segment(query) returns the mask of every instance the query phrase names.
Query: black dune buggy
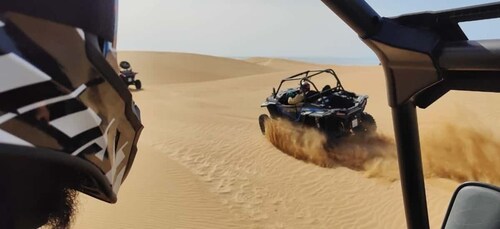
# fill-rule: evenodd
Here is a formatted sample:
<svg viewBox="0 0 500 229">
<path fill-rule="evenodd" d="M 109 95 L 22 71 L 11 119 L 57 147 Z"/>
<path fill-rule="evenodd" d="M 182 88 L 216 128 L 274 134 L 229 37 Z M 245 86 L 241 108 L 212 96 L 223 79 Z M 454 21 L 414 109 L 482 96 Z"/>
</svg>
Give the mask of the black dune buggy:
<svg viewBox="0 0 500 229">
<path fill-rule="evenodd" d="M 124 70 L 120 70 L 120 77 L 127 86 L 132 85 L 134 85 L 137 90 L 141 89 L 142 87 L 141 81 L 136 79 L 135 78 L 138 73 L 133 71 L 132 70 L 129 62 L 125 61 L 121 61 L 120 63 L 120 67 Z"/>
<path fill-rule="evenodd" d="M 364 95 L 359 95 L 345 90 L 335 72 L 330 68 L 325 70 L 306 71 L 286 78 L 281 81 L 277 91 L 274 88 L 272 93 L 260 107 L 266 107 L 272 119 L 280 118 L 284 118 L 296 123 L 316 128 L 326 133 L 329 138 L 337 138 L 354 134 L 361 134 L 372 133 L 376 131 L 376 124 L 374 118 L 369 114 L 364 112 L 367 102 L 368 96 Z M 283 83 L 293 81 L 301 85 L 308 82 L 311 86 L 309 92 L 305 94 L 303 102 L 293 105 L 288 103 L 288 98 L 296 96 L 299 92 L 299 86 L 281 90 Z M 330 81 L 332 77 L 336 81 L 333 88 L 328 84 L 324 85 L 320 91 L 317 86 L 325 80 L 314 83 L 313 79 L 325 78 L 326 75 Z M 265 134 L 265 123 L 270 117 L 263 113 L 259 118 L 259 123 L 262 133 Z M 324 77 L 317 77 L 322 74 Z"/>
</svg>

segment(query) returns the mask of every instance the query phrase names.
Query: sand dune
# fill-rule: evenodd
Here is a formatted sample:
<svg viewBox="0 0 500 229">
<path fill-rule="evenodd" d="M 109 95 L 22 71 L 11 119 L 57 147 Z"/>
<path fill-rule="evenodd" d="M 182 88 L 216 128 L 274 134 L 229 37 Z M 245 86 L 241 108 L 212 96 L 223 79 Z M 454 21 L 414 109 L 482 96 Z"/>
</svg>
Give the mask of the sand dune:
<svg viewBox="0 0 500 229">
<path fill-rule="evenodd" d="M 277 70 L 270 67 L 255 64 L 240 60 L 203 55 L 183 53 L 142 52 L 120 52 L 118 55 L 119 60 L 126 60 L 130 62 L 134 71 L 140 72 L 138 76 L 146 83 L 151 84 L 178 83 L 207 81 L 219 79 L 231 78 L 237 76 L 241 76 L 272 72 Z"/>
<path fill-rule="evenodd" d="M 144 82 L 144 90 L 132 92 L 136 102 L 140 105 L 145 128 L 141 137 L 136 162 L 119 195 L 118 205 L 104 204 L 82 195 L 82 205 L 74 228 L 405 228 L 405 220 L 393 140 L 391 114 L 388 106 L 382 69 L 378 66 L 368 67 L 326 66 L 271 59 L 255 58 L 244 61 L 190 54 L 168 53 L 127 53 L 119 53 L 120 58 L 130 60 Z M 488 103 L 499 103 L 500 98 L 482 94 L 452 93 L 427 110 L 419 111 L 420 126 L 427 177 L 427 195 L 430 221 L 433 228 L 440 227 L 453 190 L 462 179 L 479 179 L 497 182 L 500 172 L 494 167 L 499 161 L 496 141 L 485 144 L 499 134 L 497 122 L 490 121 L 499 111 L 487 111 L 475 114 L 473 119 L 465 119 L 464 115 L 478 107 L 487 106 L 482 98 L 487 98 Z M 378 124 L 379 134 L 371 140 L 346 142 L 342 147 L 331 151 L 323 147 L 321 135 L 313 131 L 301 132 L 283 124 L 276 124 L 277 138 L 262 136 L 256 118 L 265 111 L 259 105 L 284 76 L 318 67 L 333 67 L 341 78 L 346 89 L 370 96 L 367 109 L 375 118 Z M 487 130 L 477 127 L 477 119 L 486 121 Z M 483 159 L 488 159 L 492 163 L 477 168 Z M 470 151 L 479 152 L 481 159 L 474 159 Z M 459 167 L 471 172 L 459 174 Z M 461 125 L 450 129 L 448 123 Z M 449 161 L 451 165 L 442 162 Z"/>
<path fill-rule="evenodd" d="M 264 66 L 269 66 L 278 69 L 284 70 L 299 69 L 299 71 L 301 71 L 311 69 L 323 69 L 325 65 L 316 64 L 312 63 L 308 63 L 286 59 L 276 58 L 254 57 L 244 60 L 251 63 L 253 63 L 258 64 Z"/>
</svg>

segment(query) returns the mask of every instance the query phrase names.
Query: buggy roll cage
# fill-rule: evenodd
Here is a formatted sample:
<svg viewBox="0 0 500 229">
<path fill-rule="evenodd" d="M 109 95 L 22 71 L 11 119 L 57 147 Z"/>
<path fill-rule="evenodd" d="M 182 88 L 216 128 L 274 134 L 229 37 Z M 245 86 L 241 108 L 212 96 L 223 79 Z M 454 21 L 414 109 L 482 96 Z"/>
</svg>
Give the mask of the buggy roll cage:
<svg viewBox="0 0 500 229">
<path fill-rule="evenodd" d="M 488 40 L 469 40 L 458 24 L 459 22 L 472 21 L 496 18 L 500 17 L 500 3 L 492 3 L 440 11 L 415 13 L 390 18 L 382 17 L 363 0 L 322 0 L 325 4 L 359 35 L 362 40 L 367 45 L 376 53 L 383 66 L 386 77 L 389 104 L 392 109 L 394 129 L 398 152 L 398 158 L 405 210 L 407 228 L 429 228 L 429 224 L 420 148 L 416 107 L 425 108 L 429 106 L 450 90 L 457 90 L 491 92 L 500 92 L 500 39 Z"/>
<path fill-rule="evenodd" d="M 324 73 L 328 73 L 332 75 L 336 80 L 337 83 L 335 88 L 340 88 L 338 89 L 344 90 L 342 85 L 338 77 L 333 69 L 327 69 L 323 70 L 311 70 L 299 73 L 286 78 L 282 80 L 281 81 L 277 90 L 272 92 L 275 99 L 276 97 L 276 92 L 280 92 L 279 91 L 281 87 L 284 82 L 295 81 L 306 81 L 311 84 L 312 84 L 315 89 L 319 92 L 318 88 L 316 86 L 310 79 L 314 76 Z"/>
</svg>

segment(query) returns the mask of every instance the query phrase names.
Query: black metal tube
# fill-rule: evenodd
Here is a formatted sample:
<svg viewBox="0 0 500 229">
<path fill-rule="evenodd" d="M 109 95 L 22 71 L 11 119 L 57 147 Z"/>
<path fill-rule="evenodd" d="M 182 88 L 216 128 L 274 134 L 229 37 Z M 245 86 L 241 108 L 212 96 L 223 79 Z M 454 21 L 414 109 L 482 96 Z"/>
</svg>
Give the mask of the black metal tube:
<svg viewBox="0 0 500 229">
<path fill-rule="evenodd" d="M 410 229 L 428 229 L 429 225 L 426 201 L 425 188 L 422 165 L 418 128 L 417 117 L 415 105 L 411 103 L 408 103 L 392 108 L 394 126 L 398 151 L 398 155 L 400 176 L 405 208 L 407 227 Z"/>
<path fill-rule="evenodd" d="M 494 40 L 462 41 L 445 43 L 439 57 L 439 64 L 441 68 L 448 70 L 455 70 L 488 71 L 492 70 L 496 71 L 500 70 L 500 39 L 496 39 Z"/>
<path fill-rule="evenodd" d="M 365 37 L 369 35 L 374 34 L 378 29 L 378 23 L 380 16 L 363 0 L 322 0 L 325 5 L 326 5 L 357 33 L 361 37 Z"/>
<path fill-rule="evenodd" d="M 500 3 L 497 2 L 493 3 L 489 3 L 478 5 L 446 10 L 442 11 L 434 12 L 438 15 L 438 20 L 449 20 L 455 22 L 460 22 L 481 20 L 488 19 L 496 18 L 500 17 Z"/>
</svg>

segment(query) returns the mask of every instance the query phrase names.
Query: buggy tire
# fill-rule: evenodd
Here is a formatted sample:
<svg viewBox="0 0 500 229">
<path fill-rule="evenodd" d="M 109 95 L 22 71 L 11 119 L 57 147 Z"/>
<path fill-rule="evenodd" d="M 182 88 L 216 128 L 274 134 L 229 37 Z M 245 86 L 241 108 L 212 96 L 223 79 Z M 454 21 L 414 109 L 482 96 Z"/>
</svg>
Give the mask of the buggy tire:
<svg viewBox="0 0 500 229">
<path fill-rule="evenodd" d="M 259 117 L 259 124 L 261 131 L 262 134 L 265 135 L 265 122 L 266 122 L 270 119 L 268 115 L 264 114 L 261 114 Z"/>
<path fill-rule="evenodd" d="M 134 84 L 135 84 L 136 89 L 139 90 L 142 88 L 142 84 L 140 80 L 135 80 Z"/>
<path fill-rule="evenodd" d="M 267 106 L 267 108 L 271 118 L 277 118 L 279 117 L 279 113 L 278 108 L 275 104 L 271 104 Z"/>
<path fill-rule="evenodd" d="M 360 122 L 358 126 L 352 129 L 357 134 L 371 134 L 375 133 L 377 128 L 376 123 L 372 115 L 371 115 L 367 113 L 363 113 L 361 117 L 360 118 Z"/>
</svg>

